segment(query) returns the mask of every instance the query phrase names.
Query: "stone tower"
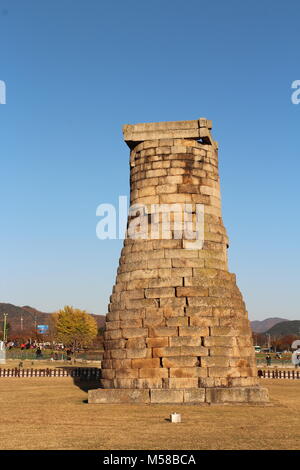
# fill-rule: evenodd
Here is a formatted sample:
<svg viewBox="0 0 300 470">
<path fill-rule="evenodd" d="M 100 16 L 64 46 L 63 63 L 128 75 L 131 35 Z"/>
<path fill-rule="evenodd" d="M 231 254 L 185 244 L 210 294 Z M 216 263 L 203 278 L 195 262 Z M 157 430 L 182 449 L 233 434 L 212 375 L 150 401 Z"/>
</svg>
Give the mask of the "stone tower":
<svg viewBox="0 0 300 470">
<path fill-rule="evenodd" d="M 218 147 L 211 135 L 212 121 L 202 118 L 194 121 L 163 122 L 127 125 L 123 128 L 124 138 L 130 149 L 130 174 L 131 204 L 144 207 L 129 215 L 129 224 L 137 218 L 147 223 L 140 225 L 140 236 L 126 238 L 120 259 L 118 271 L 106 318 L 105 349 L 102 371 L 101 389 L 89 391 L 89 403 L 128 402 L 165 403 L 184 402 L 188 403 L 215 402 L 268 402 L 267 390 L 258 386 L 257 372 L 250 326 L 244 301 L 236 283 L 235 275 L 228 272 L 227 258 L 228 238 L 222 221 L 220 187 L 218 168 Z M 171 224 L 161 230 L 160 219 L 153 209 L 159 205 L 162 213 L 175 204 L 174 208 L 187 207 L 194 227 L 202 223 L 202 245 L 190 245 L 188 231 L 180 234 L 175 216 L 176 208 L 170 217 Z M 202 219 L 196 219 L 198 205 L 205 212 Z"/>
</svg>

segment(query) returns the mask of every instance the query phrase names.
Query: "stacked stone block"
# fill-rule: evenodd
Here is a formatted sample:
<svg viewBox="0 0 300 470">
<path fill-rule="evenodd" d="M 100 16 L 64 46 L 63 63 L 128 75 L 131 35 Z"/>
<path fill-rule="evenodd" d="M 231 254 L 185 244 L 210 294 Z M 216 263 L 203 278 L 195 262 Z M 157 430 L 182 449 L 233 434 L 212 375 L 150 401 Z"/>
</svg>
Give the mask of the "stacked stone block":
<svg viewBox="0 0 300 470">
<path fill-rule="evenodd" d="M 222 221 L 220 187 L 218 168 L 218 146 L 211 136 L 211 121 L 203 119 L 192 121 L 141 124 L 124 126 L 124 138 L 130 148 L 130 171 L 131 205 L 142 204 L 145 208 L 145 216 L 149 222 L 147 230 L 148 238 L 137 239 L 127 238 L 124 242 L 115 285 L 111 297 L 106 322 L 104 359 L 102 363 L 101 387 L 108 389 L 201 389 L 211 387 L 247 387 L 257 385 L 257 375 L 250 326 L 244 301 L 236 283 L 235 275 L 228 272 L 227 256 L 228 238 Z M 153 204 L 176 204 L 191 204 L 193 214 L 197 204 L 204 204 L 204 244 L 202 249 L 188 249 L 186 238 L 176 238 L 176 224 L 170 226 L 168 233 L 159 234 L 160 238 L 151 239 L 150 228 L 156 221 L 150 217 Z"/>
</svg>

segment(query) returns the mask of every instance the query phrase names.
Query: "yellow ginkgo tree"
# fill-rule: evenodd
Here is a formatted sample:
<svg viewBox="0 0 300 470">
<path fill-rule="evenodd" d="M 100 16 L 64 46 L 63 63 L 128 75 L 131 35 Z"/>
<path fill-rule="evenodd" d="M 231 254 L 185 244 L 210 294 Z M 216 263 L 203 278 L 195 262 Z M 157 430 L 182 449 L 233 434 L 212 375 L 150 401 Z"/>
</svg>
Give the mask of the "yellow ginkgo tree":
<svg viewBox="0 0 300 470">
<path fill-rule="evenodd" d="M 65 306 L 65 307 L 52 315 L 55 336 L 56 340 L 71 348 L 74 353 L 77 348 L 88 346 L 96 337 L 98 332 L 97 321 L 89 314 L 83 310 L 77 309 L 71 306 Z"/>
</svg>

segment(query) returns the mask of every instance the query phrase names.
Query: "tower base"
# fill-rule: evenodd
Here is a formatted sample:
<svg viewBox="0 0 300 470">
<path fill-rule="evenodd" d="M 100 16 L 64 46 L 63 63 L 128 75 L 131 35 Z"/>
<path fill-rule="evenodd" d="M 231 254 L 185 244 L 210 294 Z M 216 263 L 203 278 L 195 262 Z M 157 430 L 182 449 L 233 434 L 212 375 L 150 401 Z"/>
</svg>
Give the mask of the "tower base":
<svg viewBox="0 0 300 470">
<path fill-rule="evenodd" d="M 171 404 L 175 403 L 184 404 L 261 404 L 259 405 L 269 404 L 269 400 L 268 389 L 258 386 L 256 387 L 236 387 L 226 388 L 218 387 L 190 389 L 96 389 L 88 391 L 88 404 Z"/>
</svg>

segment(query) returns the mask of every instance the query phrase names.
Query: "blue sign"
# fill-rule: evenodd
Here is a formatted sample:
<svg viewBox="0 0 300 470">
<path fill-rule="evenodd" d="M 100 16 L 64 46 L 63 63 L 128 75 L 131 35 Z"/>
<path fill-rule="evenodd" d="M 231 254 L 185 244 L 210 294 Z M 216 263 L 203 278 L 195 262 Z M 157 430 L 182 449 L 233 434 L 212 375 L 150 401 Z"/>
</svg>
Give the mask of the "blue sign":
<svg viewBox="0 0 300 470">
<path fill-rule="evenodd" d="M 48 327 L 49 329 L 48 325 L 37 325 L 37 330 L 39 334 L 44 334 L 48 333 Z"/>
</svg>

